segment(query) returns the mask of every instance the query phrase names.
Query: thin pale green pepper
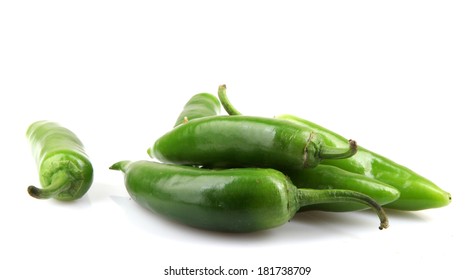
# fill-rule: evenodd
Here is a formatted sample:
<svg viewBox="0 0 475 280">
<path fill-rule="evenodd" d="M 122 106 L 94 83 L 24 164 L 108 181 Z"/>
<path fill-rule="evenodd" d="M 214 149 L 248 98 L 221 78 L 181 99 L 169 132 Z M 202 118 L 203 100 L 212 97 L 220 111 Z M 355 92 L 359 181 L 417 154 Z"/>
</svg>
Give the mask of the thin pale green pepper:
<svg viewBox="0 0 475 280">
<path fill-rule="evenodd" d="M 81 198 L 89 189 L 93 181 L 93 168 L 91 163 L 86 154 L 82 143 L 79 139 L 72 131 L 53 122 L 45 121 L 39 121 L 30 125 L 27 131 L 27 137 L 31 145 L 33 154 L 38 168 L 39 177 L 42 188 L 38 188 L 34 186 L 28 186 L 28 193 L 33 197 L 42 199 L 51 198 L 64 201 L 69 201 Z"/>
<path fill-rule="evenodd" d="M 419 210 L 442 207 L 448 205 L 451 201 L 451 195 L 447 192 L 439 187 L 431 181 L 410 169 L 374 152 L 360 147 L 358 152 L 352 159 L 345 159 L 341 162 L 330 160 L 321 163 L 338 167 L 351 172 L 364 175 L 390 185 L 399 190 L 400 194 L 399 199 L 384 206 L 386 207 L 401 210 L 415 211 Z M 321 135 L 327 145 L 337 147 L 341 145 L 343 137 L 312 122 L 290 115 L 283 115 L 276 118 L 290 120 L 306 126 Z"/>
</svg>

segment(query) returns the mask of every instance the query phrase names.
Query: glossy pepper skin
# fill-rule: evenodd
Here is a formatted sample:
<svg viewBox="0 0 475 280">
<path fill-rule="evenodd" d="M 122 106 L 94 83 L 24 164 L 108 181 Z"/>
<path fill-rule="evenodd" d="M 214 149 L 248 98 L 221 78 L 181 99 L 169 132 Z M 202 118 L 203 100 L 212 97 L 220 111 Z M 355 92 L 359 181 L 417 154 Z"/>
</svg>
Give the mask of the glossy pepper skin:
<svg viewBox="0 0 475 280">
<path fill-rule="evenodd" d="M 93 181 L 93 168 L 91 163 L 86 154 L 82 143 L 79 139 L 72 131 L 53 122 L 47 121 L 38 121 L 30 125 L 26 134 L 32 148 L 32 152 L 35 159 L 39 173 L 39 178 L 42 188 L 38 188 L 34 186 L 28 186 L 28 192 L 33 197 L 42 199 L 51 198 L 63 201 L 69 201 L 81 198 L 89 189 Z"/>
<path fill-rule="evenodd" d="M 123 171 L 126 189 L 134 201 L 155 213 L 160 214 L 177 221 L 190 226 L 209 230 L 231 232 L 250 232 L 268 229 L 283 225 L 289 221 L 302 206 L 320 203 L 327 203 L 343 201 L 355 201 L 369 205 L 376 210 L 381 222 L 380 229 L 386 228 L 389 224 L 381 207 L 369 197 L 354 191 L 340 190 L 319 190 L 297 189 L 284 174 L 273 169 L 247 168 L 213 170 L 185 166 L 165 164 L 149 161 L 121 161 L 112 165 L 110 169 Z"/>
<path fill-rule="evenodd" d="M 185 105 L 175 123 L 174 127 L 187 122 L 187 121 L 198 118 L 215 115 L 219 114 L 221 109 L 221 105 L 217 97 L 211 94 L 207 93 L 198 93 L 200 94 L 193 95 Z"/>
<path fill-rule="evenodd" d="M 364 175 L 392 186 L 397 189 L 400 193 L 399 199 L 384 206 L 386 208 L 413 211 L 446 206 L 451 202 L 451 195 L 429 180 L 425 178 L 408 168 L 378 154 L 364 148 L 359 147 L 358 153 L 353 157 L 339 161 L 329 160 L 322 162 L 323 164 L 335 166 L 353 173 Z M 325 145 L 332 147 L 338 147 L 344 144 L 344 138 L 337 134 L 312 122 L 290 115 L 283 115 L 276 118 L 292 121 L 298 124 L 303 125 L 314 131 L 320 135 Z"/>
<path fill-rule="evenodd" d="M 399 191 L 392 187 L 377 180 L 362 175 L 349 172 L 334 166 L 326 165 L 322 164 L 314 168 L 298 170 L 293 170 L 286 173 L 294 184 L 298 187 L 302 187 L 314 189 L 339 189 L 357 191 L 369 196 L 382 206 L 397 200 L 400 196 Z M 344 203 L 334 203 L 318 204 L 302 207 L 299 211 L 317 210 L 335 212 L 342 212 L 364 210 L 370 208 L 360 203 L 346 202 Z"/>
<path fill-rule="evenodd" d="M 297 169 L 315 167 L 323 158 L 343 158 L 350 157 L 356 153 L 356 142 L 350 140 L 347 148 L 329 148 L 323 145 L 317 134 L 307 128 L 289 121 L 269 118 L 242 116 L 212 116 L 192 120 L 175 128 L 158 139 L 148 151 L 149 155 L 163 162 L 186 165 L 201 165 L 214 168 L 231 167 L 269 167 L 283 170 L 290 169 Z"/>
</svg>

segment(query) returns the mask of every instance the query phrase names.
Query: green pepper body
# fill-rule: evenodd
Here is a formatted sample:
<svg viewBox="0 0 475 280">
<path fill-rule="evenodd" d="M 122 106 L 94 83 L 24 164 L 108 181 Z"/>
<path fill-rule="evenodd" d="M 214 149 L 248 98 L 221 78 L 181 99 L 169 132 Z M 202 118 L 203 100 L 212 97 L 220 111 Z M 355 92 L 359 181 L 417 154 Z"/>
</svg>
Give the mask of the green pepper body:
<svg viewBox="0 0 475 280">
<path fill-rule="evenodd" d="M 86 154 L 82 143 L 74 133 L 68 129 L 61 126 L 56 123 L 47 121 L 39 121 L 30 125 L 27 131 L 27 137 L 31 145 L 33 155 L 36 161 L 39 174 L 39 178 L 42 189 L 32 186 L 28 188 L 29 194 L 36 198 L 54 198 L 58 200 L 67 201 L 79 199 L 88 191 L 93 181 L 93 167 Z"/>
<path fill-rule="evenodd" d="M 148 151 L 149 155 L 163 162 L 187 165 L 202 165 L 208 167 L 268 167 L 282 170 L 308 168 L 316 166 L 324 158 L 345 158 L 356 154 L 356 143 L 350 140 L 349 148 L 330 148 L 323 145 L 316 133 L 306 127 L 284 120 L 269 118 L 242 116 L 212 116 L 192 120 L 175 128 L 158 139 Z"/>
<path fill-rule="evenodd" d="M 378 154 L 364 148 L 359 147 L 357 154 L 350 158 L 339 160 L 325 160 L 321 164 L 331 165 L 357 174 L 361 174 L 392 186 L 400 192 L 400 197 L 395 201 L 385 205 L 384 207 L 393 209 L 413 211 L 446 206 L 451 202 L 451 195 L 432 182 L 406 167 L 396 163 Z M 303 125 L 311 129 L 319 135 L 325 145 L 332 147 L 340 147 L 346 143 L 343 137 L 329 130 L 309 121 L 290 115 L 283 115 L 276 118 L 292 121 L 298 124 Z"/>
<path fill-rule="evenodd" d="M 217 97 L 211 94 L 207 93 L 198 93 L 200 94 L 193 95 L 185 105 L 182 111 L 176 121 L 175 127 L 188 121 L 194 119 L 208 116 L 217 115 L 219 114 L 221 109 L 221 105 Z"/>
<path fill-rule="evenodd" d="M 190 226 L 210 230 L 232 232 L 249 232 L 263 230 L 279 226 L 288 222 L 302 206 L 320 203 L 329 203 L 341 201 L 358 201 L 372 206 L 377 212 L 381 221 L 380 229 L 388 227 L 387 220 L 381 207 L 367 196 L 354 192 L 343 190 L 317 190 L 297 189 L 284 174 L 274 169 L 244 168 L 213 170 L 186 166 L 165 164 L 149 161 L 139 161 L 135 162 L 121 161 L 112 165 L 110 169 L 123 171 L 126 188 L 132 199 L 142 206 L 154 212 Z"/>
<path fill-rule="evenodd" d="M 297 187 L 302 187 L 316 189 L 341 189 L 357 191 L 367 195 L 374 199 L 377 203 L 383 206 L 398 199 L 400 195 L 398 190 L 377 180 L 370 178 L 366 176 L 349 172 L 334 166 L 326 165 L 322 164 L 314 168 L 290 171 L 286 174 Z M 348 202 L 344 203 L 334 203 L 318 204 L 302 207 L 299 211 L 317 210 L 335 212 L 341 212 L 354 211 L 368 209 L 369 207 L 360 203 Z"/>
</svg>

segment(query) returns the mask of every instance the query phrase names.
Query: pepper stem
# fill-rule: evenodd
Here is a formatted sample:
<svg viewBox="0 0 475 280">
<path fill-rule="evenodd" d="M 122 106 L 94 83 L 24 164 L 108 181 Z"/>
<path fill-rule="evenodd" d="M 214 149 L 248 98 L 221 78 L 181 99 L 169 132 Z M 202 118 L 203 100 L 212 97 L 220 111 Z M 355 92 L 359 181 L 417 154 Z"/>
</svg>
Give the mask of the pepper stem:
<svg viewBox="0 0 475 280">
<path fill-rule="evenodd" d="M 71 183 L 71 179 L 68 173 L 64 171 L 59 171 L 54 174 L 51 183 L 43 188 L 39 188 L 32 185 L 29 186 L 27 190 L 30 195 L 35 198 L 40 199 L 46 199 L 54 197 L 60 193 L 66 190 L 70 187 Z"/>
<path fill-rule="evenodd" d="M 350 139 L 349 142 L 349 147 L 347 148 L 339 148 L 327 147 L 323 146 L 319 154 L 319 158 L 324 159 L 343 159 L 351 157 L 356 154 L 358 149 L 356 141 Z"/>
<path fill-rule="evenodd" d="M 311 189 L 306 189 L 298 189 L 299 205 L 300 207 L 317 204 L 324 203 L 331 203 L 354 202 L 361 203 L 366 205 L 373 209 L 377 214 L 380 220 L 380 224 L 379 228 L 380 230 L 388 228 L 389 224 L 388 219 L 383 209 L 375 200 L 368 196 L 362 193 L 354 191 L 347 190 L 333 189 L 319 190 Z"/>
<path fill-rule="evenodd" d="M 230 115 L 242 115 L 230 102 L 227 96 L 226 89 L 226 85 L 224 84 L 222 85 L 220 85 L 218 89 L 218 96 L 221 103 L 226 112 Z"/>
</svg>

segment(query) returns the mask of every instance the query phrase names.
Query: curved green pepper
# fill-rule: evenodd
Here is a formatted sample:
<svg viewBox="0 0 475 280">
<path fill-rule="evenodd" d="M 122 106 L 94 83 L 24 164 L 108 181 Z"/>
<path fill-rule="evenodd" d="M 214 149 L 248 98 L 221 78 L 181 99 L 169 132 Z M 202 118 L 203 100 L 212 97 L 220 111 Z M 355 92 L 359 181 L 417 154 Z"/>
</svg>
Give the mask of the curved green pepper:
<svg viewBox="0 0 475 280">
<path fill-rule="evenodd" d="M 182 111 L 176 121 L 174 127 L 175 127 L 188 121 L 194 119 L 214 115 L 218 115 L 221 109 L 221 105 L 218 99 L 214 95 L 207 93 L 200 93 L 191 97 L 184 107 Z"/>
<path fill-rule="evenodd" d="M 297 187 L 302 187 L 316 189 L 340 189 L 356 191 L 367 195 L 374 199 L 378 204 L 383 206 L 398 199 L 400 195 L 399 191 L 388 185 L 374 179 L 362 175 L 349 172 L 333 166 L 322 164 L 314 168 L 288 171 L 286 174 Z M 337 203 L 317 204 L 303 207 L 298 211 L 319 210 L 324 211 L 339 212 L 354 211 L 368 209 L 368 207 L 359 203 L 348 202 L 344 203 Z"/>
<path fill-rule="evenodd" d="M 396 188 L 400 193 L 400 197 L 395 201 L 385 205 L 385 207 L 401 210 L 413 211 L 446 206 L 451 202 L 451 194 L 443 190 L 432 182 L 413 171 L 382 156 L 364 148 L 359 147 L 357 154 L 349 158 L 338 160 L 333 160 L 329 159 L 322 162 L 322 164 L 332 165 L 353 173 L 364 175 L 382 182 Z M 341 147 L 346 145 L 345 138 L 335 133 L 312 122 L 290 115 L 283 115 L 275 117 L 279 119 L 291 121 L 297 124 L 305 126 L 319 135 L 326 146 L 333 147 Z M 226 88 L 223 84 L 218 92 L 219 98 L 223 106 L 230 115 L 241 115 L 241 113 L 232 106 L 226 95 Z"/>
<path fill-rule="evenodd" d="M 375 210 L 380 219 L 380 229 L 388 228 L 388 220 L 383 210 L 374 200 L 367 196 L 357 192 L 345 190 L 327 190 L 297 189 L 284 174 L 273 169 L 245 168 L 215 170 L 175 165 L 164 164 L 148 161 L 139 161 L 135 162 L 121 161 L 112 165 L 109 169 L 120 170 L 124 173 L 125 186 L 132 199 L 142 206 L 154 212 L 190 226 L 211 230 L 233 232 L 249 232 L 263 230 L 279 226 L 288 222 L 295 214 L 300 207 L 313 204 L 343 202 L 356 202 L 366 204 Z"/>
<path fill-rule="evenodd" d="M 400 194 L 400 199 L 385 205 L 384 207 L 393 209 L 413 211 L 446 206 L 451 202 L 451 195 L 432 182 L 408 168 L 369 150 L 360 147 L 358 152 L 354 157 L 338 161 L 329 160 L 321 163 L 323 164 L 332 165 L 351 172 L 364 175 L 392 186 L 399 190 Z M 326 145 L 333 147 L 340 147 L 344 142 L 344 138 L 341 136 L 312 122 L 290 115 L 283 115 L 276 118 L 293 121 L 299 124 L 304 125 L 311 129 L 320 135 Z"/>
<path fill-rule="evenodd" d="M 45 199 L 46 198 L 54 198 L 58 200 L 67 201 L 75 200 L 81 198 L 89 189 L 93 181 L 93 168 L 84 150 L 83 144 L 73 132 L 53 122 L 45 121 L 39 121 L 30 125 L 27 131 L 27 137 L 32 147 L 32 152 L 38 168 L 40 182 L 43 188 L 39 188 L 32 186 L 28 186 L 28 192 L 32 197 Z"/>
<path fill-rule="evenodd" d="M 289 121 L 267 118 L 243 116 L 212 116 L 192 120 L 185 124 L 178 126 L 158 139 L 148 151 L 149 155 L 163 162 L 187 165 L 203 165 L 207 167 L 269 167 L 283 170 L 288 169 L 297 169 L 314 167 L 323 159 L 339 159 L 353 156 L 357 149 L 355 141 L 350 140 L 347 148 L 329 148 L 323 145 L 317 134 L 305 127 Z"/>
</svg>

